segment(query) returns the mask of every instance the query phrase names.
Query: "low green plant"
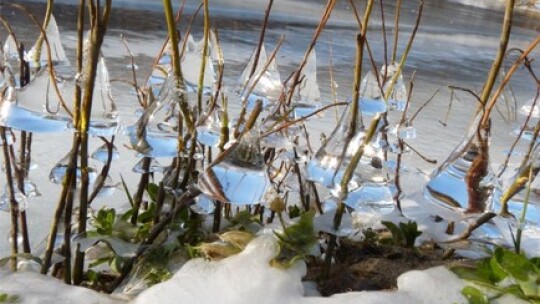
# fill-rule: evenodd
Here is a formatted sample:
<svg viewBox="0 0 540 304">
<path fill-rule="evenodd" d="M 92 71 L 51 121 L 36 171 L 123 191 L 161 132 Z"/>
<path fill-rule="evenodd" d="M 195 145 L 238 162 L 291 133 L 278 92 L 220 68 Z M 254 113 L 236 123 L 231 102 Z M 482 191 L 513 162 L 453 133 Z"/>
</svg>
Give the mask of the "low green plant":
<svg viewBox="0 0 540 304">
<path fill-rule="evenodd" d="M 11 295 L 4 293 L 0 293 L 0 303 L 20 303 L 21 298 L 17 295 Z"/>
<path fill-rule="evenodd" d="M 313 220 L 315 215 L 315 211 L 309 211 L 301 214 L 299 220 L 294 224 L 287 227 L 283 227 L 284 229 L 282 233 L 275 232 L 280 248 L 280 253 L 270 262 L 274 266 L 286 268 L 292 266 L 294 262 L 300 259 L 305 259 L 312 254 L 312 248 L 319 242 L 314 229 Z"/>
<path fill-rule="evenodd" d="M 490 302 L 505 295 L 511 295 L 531 303 L 540 303 L 540 257 L 528 259 L 524 254 L 515 253 L 514 251 L 498 247 L 490 258 L 483 259 L 477 263 L 474 267 L 456 266 L 451 269 L 461 278 L 471 283 L 462 290 L 462 294 L 468 299 L 470 304 L 482 304 Z"/>
<path fill-rule="evenodd" d="M 391 232 L 392 236 L 391 242 L 396 246 L 400 246 L 408 248 L 413 248 L 416 240 L 419 235 L 423 234 L 418 229 L 417 223 L 413 221 L 408 221 L 407 223 L 401 222 L 397 225 L 392 222 L 385 221 L 380 222 Z"/>
</svg>

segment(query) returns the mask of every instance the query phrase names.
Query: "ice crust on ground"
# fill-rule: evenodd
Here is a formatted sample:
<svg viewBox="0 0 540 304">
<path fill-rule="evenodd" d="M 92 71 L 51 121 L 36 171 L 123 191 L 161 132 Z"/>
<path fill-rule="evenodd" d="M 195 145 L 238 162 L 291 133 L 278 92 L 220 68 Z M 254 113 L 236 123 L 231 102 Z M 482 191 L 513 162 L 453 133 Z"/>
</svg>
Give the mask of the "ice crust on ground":
<svg viewBox="0 0 540 304">
<path fill-rule="evenodd" d="M 402 274 L 397 281 L 398 289 L 390 291 L 350 292 L 325 298 L 318 296 L 310 282 L 302 282 L 301 278 L 306 273 L 306 267 L 303 261 L 286 270 L 270 267 L 269 262 L 277 252 L 278 246 L 274 237 L 270 235 L 262 235 L 253 240 L 243 252 L 218 262 L 195 259 L 188 262 L 168 281 L 153 286 L 131 300 L 126 300 L 120 295 L 109 296 L 84 288 L 66 285 L 62 281 L 35 273 L 23 272 L 12 274 L 0 271 L 0 293 L 19 296 L 19 303 L 31 303 L 47 304 L 60 303 L 85 304 L 92 303 L 109 304 L 124 303 L 139 304 L 158 303 L 162 304 L 177 303 L 215 303 L 254 304 L 288 303 L 311 304 L 376 304 L 399 303 L 405 304 L 442 303 L 468 303 L 460 293 L 466 283 L 446 268 L 441 266 L 421 271 L 412 271 Z M 508 296 L 500 299 L 496 303 L 517 303 L 516 298 Z"/>
</svg>

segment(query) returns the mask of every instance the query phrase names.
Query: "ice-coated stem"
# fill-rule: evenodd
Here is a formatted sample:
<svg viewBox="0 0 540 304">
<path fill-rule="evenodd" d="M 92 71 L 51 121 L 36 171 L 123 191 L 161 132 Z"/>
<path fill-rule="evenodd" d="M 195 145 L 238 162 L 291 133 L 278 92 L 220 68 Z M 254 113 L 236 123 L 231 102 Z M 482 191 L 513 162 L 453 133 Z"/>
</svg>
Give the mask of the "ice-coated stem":
<svg viewBox="0 0 540 304">
<path fill-rule="evenodd" d="M 498 52 L 490 70 L 480 98 L 483 106 L 485 106 L 487 103 L 495 83 L 504 59 L 509 41 L 513 18 L 513 14 L 514 10 L 515 0 L 506 0 L 506 4 L 504 17 L 502 29 L 500 37 L 499 48 Z M 483 118 L 483 124 L 488 118 L 490 113 L 486 113 Z"/>
<path fill-rule="evenodd" d="M 77 130 L 81 139 L 80 149 L 81 182 L 78 227 L 77 231 L 79 235 L 86 233 L 89 192 L 88 142 L 88 134 L 90 123 L 94 89 L 97 71 L 97 67 L 102 45 L 107 28 L 110 14 L 112 7 L 112 0 L 105 0 L 103 8 L 92 0 L 88 2 L 92 21 L 92 25 L 89 38 L 90 42 L 90 47 L 87 61 L 88 69 L 87 82 L 85 83 L 84 94 L 80 111 L 81 114 Z M 82 281 L 82 275 L 84 267 L 84 259 L 85 253 L 79 250 L 80 246 L 77 249 L 73 268 L 74 276 L 74 284 L 79 285 Z"/>
<path fill-rule="evenodd" d="M 480 123 L 477 128 L 476 137 L 479 144 L 478 154 L 473 160 L 465 178 L 468 194 L 468 212 L 483 212 L 485 201 L 485 194 L 480 184 L 488 172 L 489 160 L 489 123 L 490 111 L 484 111 Z M 515 0 L 507 0 L 506 5 L 498 52 L 490 70 L 480 98 L 481 108 L 485 110 L 488 105 L 488 101 L 497 78 L 506 52 L 509 40 L 512 23 Z"/>
<path fill-rule="evenodd" d="M 74 182 L 79 143 L 80 143 L 80 138 L 77 134 L 73 134 L 73 147 L 70 156 L 70 160 L 67 168 L 66 169 L 66 174 L 63 180 L 63 185 L 61 194 L 55 211 L 48 238 L 45 253 L 41 266 L 41 274 L 47 274 L 51 265 L 51 261 L 54 248 L 55 248 L 56 238 L 59 223 L 65 208 L 68 192 L 72 190 L 70 186 Z"/>
<path fill-rule="evenodd" d="M 209 7 L 208 0 L 203 0 L 204 14 L 204 34 L 203 41 L 204 41 L 202 54 L 202 58 L 199 77 L 198 93 L 197 98 L 198 112 L 200 116 L 203 112 L 202 102 L 203 92 L 203 87 L 204 81 L 205 71 L 207 60 L 209 49 L 208 45 L 209 45 L 210 20 L 209 11 Z"/>
<path fill-rule="evenodd" d="M 367 143 L 372 140 L 381 119 L 381 115 L 377 115 L 372 121 L 366 133 L 366 137 L 353 157 L 351 161 L 346 169 L 342 179 L 340 187 L 344 195 L 346 195 L 348 191 L 348 184 L 364 152 L 364 148 Z M 396 72 L 393 76 L 389 84 L 389 87 L 385 93 L 385 101 L 389 97 L 407 59 L 409 53 L 412 47 L 413 42 L 420 24 L 424 4 L 423 0 L 421 0 L 419 6 L 417 17 L 414 28 L 405 50 L 402 56 Z"/>
<path fill-rule="evenodd" d="M 528 182 L 524 200 L 523 205 L 521 216 L 520 216 L 518 228 L 516 233 L 515 244 L 515 250 L 519 255 L 521 248 L 521 243 L 523 230 L 523 226 L 524 224 L 530 197 L 534 171 L 533 167 L 529 168 Z"/>
<path fill-rule="evenodd" d="M 189 132 L 193 133 L 195 129 L 194 123 L 190 113 L 186 99 L 187 99 L 185 92 L 185 87 L 181 65 L 180 58 L 180 54 L 178 46 L 178 34 L 176 30 L 176 24 L 172 7 L 171 0 L 163 0 L 164 11 L 166 19 L 167 26 L 169 38 L 172 49 L 172 54 L 173 74 L 178 82 L 176 85 L 181 89 L 180 98 L 180 108 L 184 117 Z"/>
<path fill-rule="evenodd" d="M 47 5 L 45 14 L 42 27 L 46 30 L 50 21 L 53 9 L 54 1 L 55 0 L 47 0 Z M 34 56 L 32 59 L 35 62 L 39 62 L 39 61 L 41 57 L 41 50 L 45 35 L 45 33 L 41 33 L 36 43 L 36 46 Z"/>
<path fill-rule="evenodd" d="M 361 33 L 357 35 L 356 42 L 356 52 L 355 69 L 353 87 L 351 106 L 351 114 L 349 124 L 349 134 L 347 134 L 348 138 L 352 138 L 357 130 L 358 126 L 357 126 L 359 111 L 359 99 L 362 74 L 362 65 L 364 49 L 364 45 L 366 40 L 367 30 L 369 20 L 372 11 L 374 0 L 368 0 L 362 23 L 361 28 Z"/>
<path fill-rule="evenodd" d="M 399 24 L 401 9 L 402 0 L 396 0 L 395 22 L 394 25 L 394 37 L 392 53 L 391 60 L 392 63 L 396 61 L 397 57 L 397 50 L 399 34 Z"/>
<path fill-rule="evenodd" d="M 25 131 L 21 131 L 20 143 L 19 152 L 19 165 L 14 166 L 16 172 L 17 186 L 20 192 L 26 195 L 24 187 L 25 180 L 28 176 L 29 160 L 29 152 L 27 146 L 29 143 L 27 135 L 30 135 Z M 26 210 L 22 210 L 20 213 L 20 230 L 22 239 L 23 253 L 31 253 L 30 239 L 29 238 L 27 217 L 26 216 Z"/>
</svg>

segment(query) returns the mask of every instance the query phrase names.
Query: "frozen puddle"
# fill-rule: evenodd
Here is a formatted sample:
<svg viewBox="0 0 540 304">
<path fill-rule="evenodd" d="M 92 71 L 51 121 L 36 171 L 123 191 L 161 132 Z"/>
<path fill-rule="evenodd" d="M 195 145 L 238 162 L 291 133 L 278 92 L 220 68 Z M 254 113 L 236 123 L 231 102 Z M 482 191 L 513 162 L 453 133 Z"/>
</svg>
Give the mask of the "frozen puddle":
<svg viewBox="0 0 540 304">
<path fill-rule="evenodd" d="M 288 270 L 282 270 L 270 267 L 268 261 L 277 253 L 277 244 L 272 236 L 261 236 L 252 241 L 242 253 L 217 262 L 211 262 L 200 259 L 193 259 L 185 265 L 168 281 L 151 287 L 131 301 L 115 296 L 104 295 L 85 288 L 69 286 L 58 280 L 29 272 L 22 272 L 15 274 L 0 273 L 0 293 L 19 296 L 19 303 L 82 303 L 132 303 L 137 304 L 158 303 L 162 304 L 173 303 L 254 303 L 258 304 L 269 303 L 299 303 L 350 304 L 407 303 L 413 304 L 428 303 L 468 303 L 460 292 L 466 283 L 444 267 L 438 267 L 422 271 L 410 271 L 398 277 L 398 290 L 390 291 L 354 292 L 338 294 L 328 298 L 314 296 L 312 288 L 305 288 L 301 280 L 306 271 L 305 265 L 300 263 Z M 497 303 L 516 303 L 514 297 Z M 308 292 L 311 296 L 306 296 Z"/>
</svg>

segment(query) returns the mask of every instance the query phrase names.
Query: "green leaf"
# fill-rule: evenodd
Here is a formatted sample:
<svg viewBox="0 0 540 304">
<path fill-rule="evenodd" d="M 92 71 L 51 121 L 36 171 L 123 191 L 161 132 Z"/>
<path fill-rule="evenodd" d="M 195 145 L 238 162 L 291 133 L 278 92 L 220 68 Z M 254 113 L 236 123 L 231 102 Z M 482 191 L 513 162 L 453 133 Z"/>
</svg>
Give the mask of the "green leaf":
<svg viewBox="0 0 540 304">
<path fill-rule="evenodd" d="M 422 232 L 418 230 L 418 227 L 416 222 L 412 221 L 408 221 L 408 223 L 402 223 L 404 222 L 399 223 L 399 226 L 403 236 L 405 239 L 405 243 L 404 245 L 409 248 L 413 248 L 415 243 L 416 238 L 422 234 Z"/>
<path fill-rule="evenodd" d="M 124 221 L 130 221 L 131 218 L 134 212 L 134 208 L 130 209 L 121 216 L 121 220 Z"/>
<path fill-rule="evenodd" d="M 100 277 L 100 276 L 99 272 L 94 271 L 90 269 L 86 273 L 88 281 L 90 281 L 92 283 L 97 283 L 99 281 Z"/>
<path fill-rule="evenodd" d="M 296 205 L 290 205 L 288 208 L 289 217 L 292 219 L 300 216 L 301 214 L 301 209 Z"/>
<path fill-rule="evenodd" d="M 493 256 L 495 264 L 499 266 L 502 270 L 516 279 L 523 281 L 527 281 L 534 270 L 534 266 L 524 255 L 518 254 L 512 251 L 501 248 L 497 248 Z"/>
<path fill-rule="evenodd" d="M 390 231 L 392 235 L 392 239 L 395 245 L 402 245 L 403 243 L 404 236 L 403 236 L 402 232 L 397 225 L 392 222 L 386 221 L 381 221 L 381 225 L 382 224 Z"/>
<path fill-rule="evenodd" d="M 150 202 L 148 209 L 140 214 L 139 215 L 137 221 L 140 223 L 148 223 L 152 221 L 155 213 L 156 211 L 156 204 L 152 202 L 151 204 Z"/>
<path fill-rule="evenodd" d="M 298 254 L 305 255 L 309 254 L 312 248 L 317 242 L 317 238 L 314 231 L 313 220 L 315 214 L 313 210 L 302 214 L 299 220 L 294 224 L 286 228 L 282 234 L 276 233 L 280 241 L 280 245 L 287 247 L 292 250 Z"/>
<path fill-rule="evenodd" d="M 485 295 L 478 289 L 471 286 L 465 286 L 461 292 L 467 299 L 469 304 L 489 304 L 489 300 L 486 295 Z"/>
<path fill-rule="evenodd" d="M 159 190 L 159 186 L 157 184 L 153 183 L 149 183 L 147 186 L 147 192 L 150 198 L 154 203 L 155 201 L 156 203 Z"/>
<path fill-rule="evenodd" d="M 101 258 L 97 259 L 89 264 L 88 267 L 91 268 L 98 266 L 109 261 L 110 257 L 103 257 L 105 258 Z M 91 271 L 90 269 L 89 271 Z"/>
<path fill-rule="evenodd" d="M 3 293 L 0 293 L 0 303 L 20 303 L 20 297 L 17 295 L 11 295 Z"/>
<path fill-rule="evenodd" d="M 461 279 L 476 283 L 491 284 L 492 284 L 489 273 L 485 273 L 478 271 L 478 268 L 474 268 L 462 266 L 456 266 L 451 268 L 452 271 Z"/>
<path fill-rule="evenodd" d="M 536 257 L 531 259 L 530 258 L 530 262 L 534 265 L 535 269 L 535 270 L 539 275 L 540 273 L 540 257 Z"/>
</svg>

